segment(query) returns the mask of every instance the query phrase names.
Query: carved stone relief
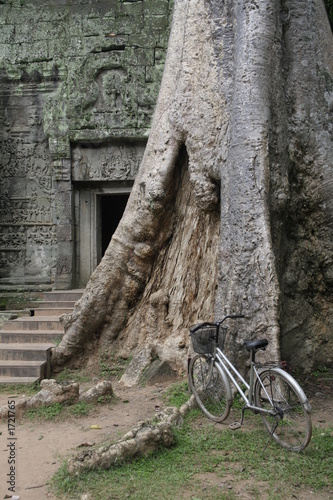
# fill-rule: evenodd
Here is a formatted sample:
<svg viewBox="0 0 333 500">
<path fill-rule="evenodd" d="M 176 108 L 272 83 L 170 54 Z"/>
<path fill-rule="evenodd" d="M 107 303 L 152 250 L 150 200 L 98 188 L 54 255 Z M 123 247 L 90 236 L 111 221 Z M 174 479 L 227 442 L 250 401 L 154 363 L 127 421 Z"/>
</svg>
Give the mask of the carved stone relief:
<svg viewBox="0 0 333 500">
<path fill-rule="evenodd" d="M 1 142 L 1 151 L 5 152 L 0 157 L 0 169 L 1 173 L 0 188 L 0 283 L 21 284 L 39 282 L 51 282 L 54 271 L 53 255 L 56 247 L 56 234 L 52 216 L 54 204 L 54 191 L 52 187 L 52 178 L 50 166 L 50 157 L 48 153 L 46 141 L 37 144 L 31 143 L 29 137 L 20 133 L 17 137 L 13 135 Z"/>
<path fill-rule="evenodd" d="M 89 145 L 79 144 L 75 145 L 72 150 L 72 179 L 75 181 L 103 181 L 134 180 L 137 172 L 144 152 L 145 144 L 141 143 L 123 144 L 120 143 L 116 144 Z"/>
<path fill-rule="evenodd" d="M 146 0 L 142 2 L 124 2 L 120 0 L 76 0 L 71 2 L 50 0 L 40 9 L 40 2 L 5 2 L 3 7 L 0 60 L 0 287 L 42 283 L 58 288 L 71 288 L 73 281 L 73 260 L 75 228 L 79 222 L 74 218 L 73 192 L 86 182 L 99 184 L 88 188 L 98 192 L 107 183 L 132 185 L 143 155 L 163 69 L 173 1 Z M 31 23 L 36 26 L 36 30 L 26 30 Z"/>
</svg>

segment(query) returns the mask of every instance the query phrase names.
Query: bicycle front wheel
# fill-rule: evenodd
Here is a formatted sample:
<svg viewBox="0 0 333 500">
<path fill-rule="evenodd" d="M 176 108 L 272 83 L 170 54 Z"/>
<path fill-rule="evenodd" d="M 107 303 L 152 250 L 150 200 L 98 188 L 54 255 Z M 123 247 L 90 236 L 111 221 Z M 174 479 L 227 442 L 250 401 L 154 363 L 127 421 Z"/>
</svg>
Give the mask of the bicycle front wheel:
<svg viewBox="0 0 333 500">
<path fill-rule="evenodd" d="M 302 390 L 294 379 L 280 369 L 272 368 L 261 372 L 255 384 L 254 393 L 256 406 L 268 411 L 261 414 L 262 419 L 268 431 L 277 443 L 290 451 L 299 452 L 305 448 L 309 443 L 311 438 L 312 430 L 311 418 L 307 407 L 308 403 Z"/>
<path fill-rule="evenodd" d="M 199 406 L 207 417 L 216 422 L 220 422 L 226 419 L 229 414 L 232 401 L 230 385 L 226 377 L 217 367 L 213 359 L 203 355 L 196 355 L 191 360 L 189 368 L 189 386 Z"/>
</svg>

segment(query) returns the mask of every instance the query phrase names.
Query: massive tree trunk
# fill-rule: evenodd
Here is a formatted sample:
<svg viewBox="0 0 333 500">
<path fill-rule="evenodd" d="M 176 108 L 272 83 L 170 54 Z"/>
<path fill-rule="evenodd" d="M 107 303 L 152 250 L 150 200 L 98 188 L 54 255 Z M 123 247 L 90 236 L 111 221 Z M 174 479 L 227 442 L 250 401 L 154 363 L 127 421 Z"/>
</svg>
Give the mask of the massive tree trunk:
<svg viewBox="0 0 333 500">
<path fill-rule="evenodd" d="M 333 357 L 332 334 L 327 333 L 333 318 L 333 308 L 330 299 L 332 279 L 332 215 L 333 211 L 332 158 L 332 36 L 322 0 L 247 0 L 176 0 L 165 69 L 150 135 L 143 160 L 124 215 L 102 261 L 92 276 L 72 315 L 63 318 L 67 335 L 53 353 L 54 368 L 68 362 L 79 361 L 97 348 L 117 350 L 122 355 L 134 354 L 139 372 L 155 354 L 178 369 L 185 368 L 189 325 L 229 313 L 244 313 L 246 321 L 229 327 L 226 346 L 234 360 L 242 353 L 241 340 L 260 335 L 270 339 L 268 357 L 279 358 L 281 344 L 284 356 L 305 368 L 309 353 L 317 363 L 326 344 L 326 363 Z M 315 317 L 323 335 L 311 343 L 310 325 L 315 325 Z M 299 284 L 301 271 L 305 275 L 303 289 Z M 309 259 L 313 261 L 314 269 L 308 270 Z M 325 311 L 325 319 L 320 317 L 320 311 Z"/>
</svg>

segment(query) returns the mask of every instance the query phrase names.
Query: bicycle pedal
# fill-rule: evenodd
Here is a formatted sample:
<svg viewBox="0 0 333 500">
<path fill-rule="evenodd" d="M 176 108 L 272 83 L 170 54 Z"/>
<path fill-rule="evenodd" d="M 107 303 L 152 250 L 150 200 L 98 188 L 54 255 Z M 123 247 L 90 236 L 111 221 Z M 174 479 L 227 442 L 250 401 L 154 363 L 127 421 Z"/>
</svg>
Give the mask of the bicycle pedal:
<svg viewBox="0 0 333 500">
<path fill-rule="evenodd" d="M 231 424 L 230 423 L 229 428 L 232 430 L 236 430 L 240 428 L 241 428 L 242 424 L 239 422 L 235 422 Z"/>
</svg>

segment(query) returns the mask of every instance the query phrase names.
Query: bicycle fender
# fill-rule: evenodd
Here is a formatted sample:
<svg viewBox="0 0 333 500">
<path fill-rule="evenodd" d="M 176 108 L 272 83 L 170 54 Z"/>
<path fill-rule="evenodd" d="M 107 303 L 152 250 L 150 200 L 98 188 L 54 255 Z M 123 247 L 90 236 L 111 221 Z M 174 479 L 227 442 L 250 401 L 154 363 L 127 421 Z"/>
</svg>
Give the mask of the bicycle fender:
<svg viewBox="0 0 333 500">
<path fill-rule="evenodd" d="M 303 404 L 304 408 L 307 413 L 311 413 L 311 405 L 306 396 L 303 390 L 299 384 L 289 373 L 282 369 L 278 367 L 275 367 L 270 369 L 271 372 L 275 372 L 280 374 L 285 377 L 288 381 L 298 393 L 300 397 L 301 403 Z"/>
</svg>

